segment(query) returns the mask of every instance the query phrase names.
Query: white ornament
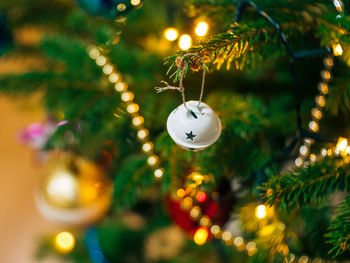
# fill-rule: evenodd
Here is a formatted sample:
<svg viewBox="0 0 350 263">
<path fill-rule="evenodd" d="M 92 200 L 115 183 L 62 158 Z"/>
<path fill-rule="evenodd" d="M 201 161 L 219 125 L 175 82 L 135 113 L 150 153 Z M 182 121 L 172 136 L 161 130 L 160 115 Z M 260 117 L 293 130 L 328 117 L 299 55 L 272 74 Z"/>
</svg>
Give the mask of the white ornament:
<svg viewBox="0 0 350 263">
<path fill-rule="evenodd" d="M 215 112 L 205 103 L 196 101 L 187 101 L 186 106 L 182 104 L 172 111 L 167 120 L 167 129 L 169 134 L 177 145 L 187 150 L 198 151 L 205 149 L 214 143 L 220 136 L 222 128 L 220 120 Z"/>
</svg>

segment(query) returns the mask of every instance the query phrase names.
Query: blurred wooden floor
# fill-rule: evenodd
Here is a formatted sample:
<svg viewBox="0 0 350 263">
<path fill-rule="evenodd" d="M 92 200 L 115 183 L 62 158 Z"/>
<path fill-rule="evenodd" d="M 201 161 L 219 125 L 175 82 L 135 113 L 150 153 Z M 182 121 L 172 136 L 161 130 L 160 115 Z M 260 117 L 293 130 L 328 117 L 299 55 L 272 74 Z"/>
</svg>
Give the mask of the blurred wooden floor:
<svg viewBox="0 0 350 263">
<path fill-rule="evenodd" d="M 32 150 L 23 145 L 19 144 L 15 136 L 18 130 L 33 122 L 39 122 L 45 118 L 44 114 L 36 104 L 35 102 L 26 100 L 14 100 L 1 96 L 0 99 L 0 199 L 0 262 L 15 263 L 31 263 L 38 262 L 34 257 L 34 253 L 41 233 L 56 233 L 57 227 L 51 224 L 41 217 L 35 207 L 33 193 L 36 186 L 40 178 L 42 168 L 36 163 Z M 47 259 L 39 262 L 52 263 L 56 263 L 61 262 L 54 259 Z"/>
</svg>

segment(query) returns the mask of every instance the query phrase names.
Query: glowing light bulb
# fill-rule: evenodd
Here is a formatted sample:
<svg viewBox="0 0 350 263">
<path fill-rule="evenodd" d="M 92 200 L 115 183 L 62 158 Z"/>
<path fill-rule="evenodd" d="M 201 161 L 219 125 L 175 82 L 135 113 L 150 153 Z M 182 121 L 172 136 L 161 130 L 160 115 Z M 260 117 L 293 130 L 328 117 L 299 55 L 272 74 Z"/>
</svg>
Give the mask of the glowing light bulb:
<svg viewBox="0 0 350 263">
<path fill-rule="evenodd" d="M 203 227 L 199 227 L 196 231 L 194 235 L 194 242 L 198 245 L 204 245 L 206 243 L 209 236 L 209 232 L 207 228 Z"/>
<path fill-rule="evenodd" d="M 313 132 L 317 132 L 319 128 L 319 126 L 317 122 L 313 121 L 312 121 L 310 122 L 309 123 L 309 127 Z"/>
<path fill-rule="evenodd" d="M 132 124 L 137 127 L 138 126 L 142 125 L 144 122 L 144 118 L 141 116 L 136 116 L 138 117 L 134 117 L 132 120 Z"/>
<path fill-rule="evenodd" d="M 176 193 L 179 198 L 183 198 L 186 194 L 186 191 L 184 189 L 180 188 L 181 189 L 178 189 Z"/>
<path fill-rule="evenodd" d="M 335 44 L 333 47 L 333 54 L 336 56 L 341 56 L 343 53 L 343 49 L 341 45 L 342 44 L 337 43 L 339 44 Z"/>
<path fill-rule="evenodd" d="M 153 155 L 149 157 L 147 161 L 149 165 L 153 166 L 154 165 L 158 162 L 158 156 L 154 155 Z"/>
<path fill-rule="evenodd" d="M 339 12 L 343 12 L 342 2 L 339 0 L 335 0 L 333 1 L 335 8 L 336 6 L 336 10 Z"/>
<path fill-rule="evenodd" d="M 131 92 L 123 92 L 121 95 L 121 99 L 125 102 L 126 102 L 130 101 L 134 99 L 134 94 Z"/>
<path fill-rule="evenodd" d="M 308 149 L 307 146 L 303 145 L 302 145 L 299 150 L 300 154 L 302 155 L 306 155 L 308 153 Z"/>
<path fill-rule="evenodd" d="M 68 232 L 64 231 L 66 232 L 61 232 L 56 235 L 55 240 L 55 246 L 58 251 L 62 253 L 69 253 L 74 248 L 75 244 L 75 239 L 73 235 L 69 232 Z"/>
<path fill-rule="evenodd" d="M 201 211 L 200 207 L 196 206 L 195 206 L 191 209 L 190 214 L 190 216 L 193 218 L 198 218 L 200 216 L 201 212 Z"/>
<path fill-rule="evenodd" d="M 239 246 L 243 244 L 244 243 L 244 239 L 241 237 L 236 237 L 234 240 L 234 244 L 237 246 Z"/>
<path fill-rule="evenodd" d="M 328 94 L 328 85 L 325 83 L 319 83 L 318 86 L 319 91 L 320 91 L 324 94 Z"/>
<path fill-rule="evenodd" d="M 198 191 L 196 195 L 196 200 L 199 202 L 203 202 L 205 201 L 207 197 L 205 193 L 201 191 Z"/>
<path fill-rule="evenodd" d="M 112 73 L 113 69 L 112 65 L 108 64 L 107 64 L 105 65 L 104 65 L 102 70 L 104 74 L 108 75 Z"/>
<path fill-rule="evenodd" d="M 96 63 L 99 67 L 100 66 L 106 65 L 104 64 L 108 61 L 107 60 L 104 56 L 99 56 L 98 58 L 97 56 Z"/>
<path fill-rule="evenodd" d="M 163 168 L 159 168 L 154 171 L 154 176 L 158 178 L 162 177 L 164 173 L 164 169 Z"/>
<path fill-rule="evenodd" d="M 127 107 L 127 111 L 130 113 L 134 113 L 138 111 L 139 109 L 139 105 L 134 103 L 133 104 L 129 104 Z"/>
<path fill-rule="evenodd" d="M 137 135 L 140 140 L 141 138 L 141 140 L 146 138 L 147 137 L 149 132 L 147 131 L 149 130 L 143 129 L 139 131 L 138 131 Z"/>
<path fill-rule="evenodd" d="M 199 222 L 201 226 L 206 226 L 206 227 L 210 225 L 211 223 L 211 218 L 210 220 L 209 216 L 205 215 L 203 216 L 202 217 Z"/>
<path fill-rule="evenodd" d="M 296 157 L 295 164 L 296 166 L 300 167 L 303 163 L 303 159 L 299 157 L 297 159 Z"/>
<path fill-rule="evenodd" d="M 181 36 L 179 40 L 179 44 L 178 42 L 180 49 L 184 50 L 188 50 L 192 45 L 192 40 L 190 36 L 191 35 L 185 34 L 181 35 Z"/>
<path fill-rule="evenodd" d="M 256 217 L 260 219 L 264 218 L 266 215 L 266 209 L 265 205 L 260 205 L 256 207 Z"/>
<path fill-rule="evenodd" d="M 125 91 L 127 88 L 127 84 L 124 82 L 119 82 L 115 84 L 115 90 L 119 92 Z"/>
<path fill-rule="evenodd" d="M 142 148 L 144 152 L 148 152 L 152 150 L 153 146 L 154 145 L 150 142 L 146 142 L 148 143 L 143 144 Z"/>
<path fill-rule="evenodd" d="M 164 36 L 167 40 L 172 41 L 176 40 L 178 37 L 178 32 L 176 28 L 170 27 L 164 30 Z"/>
<path fill-rule="evenodd" d="M 230 232 L 226 231 L 225 230 L 222 234 L 222 238 L 224 241 L 228 241 L 232 238 L 232 234 Z"/>
<path fill-rule="evenodd" d="M 348 145 L 348 142 L 346 138 L 340 137 L 339 136 L 338 141 L 336 146 L 336 150 L 337 149 L 342 152 L 344 152 L 346 149 Z"/>
<path fill-rule="evenodd" d="M 199 36 L 205 36 L 207 34 L 208 28 L 209 27 L 207 23 L 203 21 L 202 21 L 198 23 L 195 29 L 195 33 Z"/>
<path fill-rule="evenodd" d="M 312 111 L 312 115 L 315 119 L 319 119 L 318 120 L 322 118 L 322 113 L 319 109 L 315 108 L 313 108 Z"/>
<path fill-rule="evenodd" d="M 220 232 L 220 226 L 218 225 L 213 225 L 210 230 L 212 234 L 216 235 L 217 234 Z"/>
<path fill-rule="evenodd" d="M 99 57 L 100 53 L 98 49 L 94 47 L 92 48 L 88 51 L 90 58 L 95 59 L 97 59 Z"/>
<path fill-rule="evenodd" d="M 325 80 L 329 80 L 331 77 L 331 75 L 329 71 L 328 70 L 324 70 L 322 71 L 321 72 L 321 77 Z"/>
<path fill-rule="evenodd" d="M 121 3 L 117 5 L 117 10 L 120 12 L 122 12 L 126 10 L 126 5 L 122 3 Z"/>
<path fill-rule="evenodd" d="M 119 74 L 117 73 L 111 73 L 109 76 L 109 81 L 112 83 L 116 83 L 120 78 Z"/>
<path fill-rule="evenodd" d="M 135 6 L 139 5 L 141 2 L 140 0 L 131 0 L 131 4 Z"/>
<path fill-rule="evenodd" d="M 325 101 L 325 97 L 323 96 L 317 96 L 316 98 L 316 102 L 320 107 L 324 107 L 326 103 Z"/>
</svg>

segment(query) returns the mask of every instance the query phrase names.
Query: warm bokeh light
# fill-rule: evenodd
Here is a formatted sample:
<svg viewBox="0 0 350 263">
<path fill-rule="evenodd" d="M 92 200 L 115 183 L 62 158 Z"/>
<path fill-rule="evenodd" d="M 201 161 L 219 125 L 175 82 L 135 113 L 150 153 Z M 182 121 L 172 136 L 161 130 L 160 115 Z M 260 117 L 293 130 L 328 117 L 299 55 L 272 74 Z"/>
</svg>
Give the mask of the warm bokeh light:
<svg viewBox="0 0 350 263">
<path fill-rule="evenodd" d="M 265 205 L 261 205 L 257 206 L 255 213 L 256 211 L 256 217 L 260 219 L 264 218 L 266 215 L 266 209 Z"/>
<path fill-rule="evenodd" d="M 194 235 L 194 242 L 198 245 L 202 245 L 206 243 L 209 236 L 209 232 L 207 228 L 203 227 L 199 227 L 196 231 Z"/>
<path fill-rule="evenodd" d="M 75 239 L 73 235 L 69 232 L 68 232 L 64 231 L 66 232 L 61 232 L 56 235 L 55 240 L 55 246 L 58 251 L 62 253 L 69 253 L 74 248 L 75 244 Z"/>
<path fill-rule="evenodd" d="M 139 105 L 134 103 L 127 106 L 127 111 L 130 113 L 134 113 L 138 111 L 139 109 Z"/>
<path fill-rule="evenodd" d="M 127 89 L 127 84 L 124 82 L 119 82 L 115 84 L 115 89 L 116 91 L 121 92 Z"/>
<path fill-rule="evenodd" d="M 348 145 L 348 142 L 346 138 L 340 137 L 339 136 L 338 141 L 336 146 L 336 150 L 337 149 L 342 152 L 344 152 L 346 149 Z"/>
<path fill-rule="evenodd" d="M 132 92 L 126 91 L 128 92 L 123 92 L 121 95 L 121 99 L 125 102 L 126 102 L 130 101 L 134 99 L 134 94 Z"/>
<path fill-rule="evenodd" d="M 164 173 L 164 169 L 163 168 L 159 168 L 154 171 L 154 176 L 158 178 L 162 177 Z"/>
<path fill-rule="evenodd" d="M 176 193 L 179 198 L 183 198 L 186 194 L 186 191 L 184 189 L 180 188 L 181 189 L 178 189 Z"/>
<path fill-rule="evenodd" d="M 120 78 L 121 77 L 117 74 L 119 73 L 111 73 L 108 78 L 111 83 L 116 83 Z"/>
<path fill-rule="evenodd" d="M 205 201 L 207 197 L 205 193 L 201 191 L 198 191 L 196 195 L 196 200 L 199 202 L 203 202 Z"/>
<path fill-rule="evenodd" d="M 141 140 L 146 138 L 147 137 L 149 132 L 147 131 L 149 130 L 143 129 L 139 131 L 138 131 L 137 135 L 140 140 L 141 138 Z"/>
<path fill-rule="evenodd" d="M 153 165 L 157 164 L 158 160 L 158 156 L 154 155 L 153 155 L 149 157 L 147 161 L 149 165 L 153 166 Z"/>
<path fill-rule="evenodd" d="M 175 28 L 171 27 L 164 30 L 164 35 L 167 40 L 172 41 L 176 40 L 178 37 L 178 30 Z"/>
<path fill-rule="evenodd" d="M 49 182 L 46 187 L 46 194 L 48 199 L 55 204 L 62 206 L 68 206 L 77 199 L 78 193 L 78 182 L 74 175 L 63 169 L 61 171 L 57 171 L 53 173 L 52 178 Z"/>
<path fill-rule="evenodd" d="M 183 34 L 183 36 L 182 34 L 179 40 L 179 44 L 178 42 L 180 49 L 184 50 L 188 50 L 192 45 L 192 40 L 191 36 L 187 34 Z"/>
<path fill-rule="evenodd" d="M 122 12 L 126 10 L 126 5 L 123 3 L 121 3 L 117 5 L 117 10 L 120 12 Z"/>
<path fill-rule="evenodd" d="M 138 117 L 134 117 L 132 120 L 132 124 L 137 127 L 138 126 L 142 125 L 144 122 L 144 118 L 141 116 L 136 116 Z"/>
<path fill-rule="evenodd" d="M 141 2 L 140 0 L 131 0 L 131 4 L 135 6 L 139 5 Z"/>
<path fill-rule="evenodd" d="M 152 150 L 153 148 L 153 143 L 149 142 L 148 142 L 144 144 L 143 144 L 142 148 L 144 152 L 148 152 Z"/>
<path fill-rule="evenodd" d="M 202 21 L 198 23 L 195 29 L 195 33 L 199 36 L 205 36 L 207 34 L 208 28 L 209 27 L 207 23 L 203 21 Z"/>
<path fill-rule="evenodd" d="M 333 45 L 333 52 L 335 56 L 341 56 L 343 53 L 343 49 L 341 45 L 341 44 L 338 43 L 338 44 Z"/>
</svg>

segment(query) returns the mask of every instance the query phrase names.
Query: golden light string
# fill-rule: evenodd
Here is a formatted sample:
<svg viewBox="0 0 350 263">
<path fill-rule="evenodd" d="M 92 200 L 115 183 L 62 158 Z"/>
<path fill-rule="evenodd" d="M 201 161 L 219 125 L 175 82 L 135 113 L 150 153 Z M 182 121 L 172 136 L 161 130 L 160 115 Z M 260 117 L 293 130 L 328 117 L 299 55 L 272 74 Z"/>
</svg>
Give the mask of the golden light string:
<svg viewBox="0 0 350 263">
<path fill-rule="evenodd" d="M 102 54 L 96 46 L 90 46 L 87 51 L 90 58 L 94 60 L 97 65 L 101 67 L 104 74 L 108 76 L 109 82 L 114 85 L 114 89 L 121 95 L 121 99 L 126 105 L 126 109 L 132 120 L 132 126 L 136 129 L 138 140 L 142 143 L 141 147 L 143 152 L 147 154 L 148 158 L 147 163 L 153 171 L 154 177 L 158 179 L 162 177 L 164 173 L 164 168 L 160 166 L 159 161 L 159 156 L 155 154 L 153 150 L 154 144 L 150 141 L 148 136 L 150 132 L 144 126 L 144 118 L 139 112 L 139 105 L 133 101 L 135 97 L 134 93 L 128 90 L 128 84 L 123 80 L 122 75 L 110 61 L 108 57 Z M 119 116 L 115 114 L 116 118 Z"/>
<path fill-rule="evenodd" d="M 159 165 L 159 156 L 153 152 L 153 144 L 148 138 L 149 131 L 143 126 L 144 118 L 139 112 L 139 107 L 134 101 L 134 95 L 130 90 L 129 92 L 127 83 L 122 81 L 122 76 L 110 62 L 108 58 L 99 51 L 97 47 L 89 47 L 88 52 L 89 56 L 94 60 L 98 66 L 102 67 L 103 72 L 108 76 L 108 80 L 115 85 L 115 90 L 121 94 L 121 98 L 126 104 L 127 111 L 132 118 L 132 123 L 136 130 L 138 138 L 142 143 L 142 149 L 148 156 L 147 164 L 154 170 L 154 177 L 161 178 L 164 173 L 164 168 Z M 253 256 L 258 250 L 254 241 L 247 242 L 240 236 L 235 237 L 228 231 L 224 230 L 218 225 L 213 223 L 209 216 L 203 215 L 199 206 L 194 206 L 192 197 L 185 197 L 185 192 L 178 188 L 177 194 L 180 199 L 181 197 L 182 207 L 190 211 L 190 215 L 192 219 L 197 221 L 201 227 L 205 228 L 217 239 L 221 239 L 226 245 L 235 247 L 240 252 L 246 251 L 249 256 Z M 325 105 L 325 96 L 328 92 L 328 83 L 331 77 L 329 70 L 333 67 L 334 62 L 331 55 L 324 60 L 326 70 L 321 72 L 322 81 L 319 84 L 319 94 L 316 98 L 316 107 L 311 112 L 313 119 L 309 124 L 309 129 L 314 132 L 318 132 L 318 123 L 322 116 L 322 109 Z M 305 142 L 300 148 L 300 155 L 297 159 L 303 155 L 302 165 L 309 151 L 312 141 L 305 140 Z M 206 243 L 207 237 L 200 227 L 200 231 L 197 235 L 195 239 L 199 245 Z M 263 205 L 260 205 L 256 213 L 257 218 L 261 218 L 265 217 L 266 213 Z M 298 263 L 305 263 L 309 261 L 308 256 L 301 256 Z M 330 149 L 326 150 L 324 149 L 320 152 L 323 157 L 325 153 L 329 155 L 334 152 Z M 288 262 L 292 262 L 297 258 L 291 252 L 289 256 L 294 259 Z M 343 149 L 345 144 L 344 139 L 340 145 Z M 345 149 L 350 151 L 350 147 L 346 144 Z M 318 262 L 324 262 L 321 258 Z M 340 147 L 336 146 L 335 150 Z"/>
</svg>

